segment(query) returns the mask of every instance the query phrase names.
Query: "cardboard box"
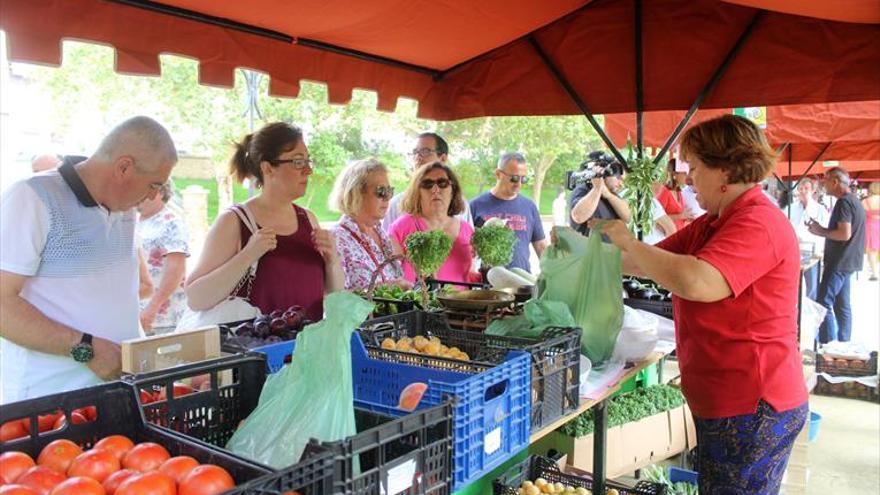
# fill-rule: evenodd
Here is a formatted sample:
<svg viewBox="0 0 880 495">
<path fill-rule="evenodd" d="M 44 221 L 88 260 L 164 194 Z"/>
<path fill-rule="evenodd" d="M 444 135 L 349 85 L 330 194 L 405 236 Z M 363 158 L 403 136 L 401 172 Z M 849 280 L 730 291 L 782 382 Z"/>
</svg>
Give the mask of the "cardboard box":
<svg viewBox="0 0 880 495">
<path fill-rule="evenodd" d="M 218 326 L 212 326 L 193 330 L 129 340 L 121 342 L 122 364 L 122 372 L 136 374 L 160 370 L 175 366 L 221 357 L 220 334 Z"/>
<path fill-rule="evenodd" d="M 689 408 L 685 405 L 681 407 L 634 422 L 619 426 L 609 428 L 606 437 L 606 475 L 611 478 L 620 476 L 671 457 L 696 446 L 696 432 Z M 584 471 L 593 472 L 593 435 L 577 438 L 567 436 L 554 431 L 545 442 L 541 443 L 541 448 L 552 448 L 567 455 L 569 464 Z"/>
</svg>

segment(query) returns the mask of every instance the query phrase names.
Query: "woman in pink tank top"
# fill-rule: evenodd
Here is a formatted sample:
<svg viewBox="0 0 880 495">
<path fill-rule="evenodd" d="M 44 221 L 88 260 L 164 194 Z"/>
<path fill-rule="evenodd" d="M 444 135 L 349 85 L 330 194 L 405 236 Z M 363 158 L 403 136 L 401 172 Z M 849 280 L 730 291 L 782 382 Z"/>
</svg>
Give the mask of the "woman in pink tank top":
<svg viewBox="0 0 880 495">
<path fill-rule="evenodd" d="M 402 215 L 390 227 L 389 234 L 394 242 L 405 252 L 405 242 L 407 237 L 416 231 L 442 230 L 454 239 L 452 249 L 446 261 L 439 269 L 436 276 L 440 280 L 460 282 L 467 282 L 478 277 L 472 273 L 473 253 L 471 238 L 474 232 L 472 225 L 455 217 L 464 210 L 464 201 L 457 177 L 449 167 L 439 162 L 421 167 L 414 176 L 401 202 Z M 416 274 L 410 262 L 403 262 L 404 278 L 411 282 L 415 282 Z"/>
<path fill-rule="evenodd" d="M 333 238 L 327 231 L 321 229 L 314 214 L 291 203 L 304 195 L 313 167 L 301 130 L 295 126 L 282 122 L 268 124 L 239 143 L 229 166 L 239 181 L 246 179 L 254 180 L 261 189 L 261 193 L 243 204 L 232 206 L 255 221 L 257 229 L 253 234 L 234 211 L 222 212 L 207 236 L 198 264 L 185 282 L 189 307 L 197 311 L 212 308 L 231 294 L 246 297 L 265 314 L 297 305 L 303 307 L 308 318 L 314 322 L 322 318 L 324 294 L 343 288 L 344 279 Z M 256 276 L 251 279 L 248 275 L 250 267 L 257 262 Z"/>
</svg>

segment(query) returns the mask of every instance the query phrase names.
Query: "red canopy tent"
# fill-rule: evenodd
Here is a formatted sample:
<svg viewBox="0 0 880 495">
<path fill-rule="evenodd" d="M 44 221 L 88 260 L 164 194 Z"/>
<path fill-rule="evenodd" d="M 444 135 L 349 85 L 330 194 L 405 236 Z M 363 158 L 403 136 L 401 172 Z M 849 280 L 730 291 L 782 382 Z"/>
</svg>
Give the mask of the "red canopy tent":
<svg viewBox="0 0 880 495">
<path fill-rule="evenodd" d="M 229 87 L 236 66 L 270 74 L 272 95 L 296 96 L 300 79 L 327 82 L 331 103 L 347 102 L 353 88 L 376 90 L 380 108 L 393 109 L 399 96 L 420 100 L 420 116 L 445 120 L 491 115 L 579 114 L 586 106 L 593 113 L 688 109 L 703 92 L 702 108 L 880 99 L 880 4 L 875 0 L 846 0 L 831 2 L 801 2 L 794 0 L 594 0 L 560 0 L 539 3 L 532 0 L 434 1 L 372 0 L 368 3 L 339 0 L 222 2 L 207 0 L 0 0 L 0 27 L 7 33 L 11 60 L 60 64 L 62 39 L 88 40 L 115 46 L 118 72 L 151 75 L 160 73 L 159 53 L 172 53 L 200 60 L 200 82 Z M 715 84 L 709 84 L 716 72 L 725 73 Z"/>
<path fill-rule="evenodd" d="M 781 177 L 799 177 L 807 173 L 822 174 L 822 161 L 835 161 L 859 178 L 880 178 L 880 101 L 859 102 L 767 107 L 765 132 L 769 142 L 782 151 L 776 173 Z M 685 113 L 681 111 L 648 112 L 643 115 L 643 138 L 645 146 L 658 147 L 663 145 Z M 607 114 L 605 118 L 605 130 L 616 146 L 623 146 L 627 140 L 634 140 L 636 131 L 636 114 Z M 699 110 L 690 123 L 694 123 L 727 113 L 731 113 L 732 109 L 715 109 L 711 110 Z"/>
</svg>

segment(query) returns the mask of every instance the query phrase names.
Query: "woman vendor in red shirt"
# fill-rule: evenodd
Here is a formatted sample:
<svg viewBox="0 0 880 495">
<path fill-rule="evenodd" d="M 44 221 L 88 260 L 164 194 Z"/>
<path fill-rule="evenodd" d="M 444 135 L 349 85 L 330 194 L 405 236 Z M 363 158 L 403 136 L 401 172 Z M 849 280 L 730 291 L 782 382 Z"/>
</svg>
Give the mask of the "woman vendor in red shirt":
<svg viewBox="0 0 880 495">
<path fill-rule="evenodd" d="M 623 271 L 649 277 L 673 293 L 677 346 L 684 393 L 695 417 L 698 439 L 699 489 L 701 493 L 777 494 L 791 448 L 807 417 L 808 406 L 797 336 L 797 295 L 800 257 L 795 233 L 782 212 L 766 198 L 758 184 L 773 170 L 776 159 L 762 132 L 752 122 L 732 114 L 703 122 L 687 131 L 681 139 L 681 156 L 691 164 L 689 174 L 697 194 L 697 201 L 708 213 L 653 247 L 638 241 L 621 221 L 605 222 L 602 230 L 622 251 Z"/>
</svg>

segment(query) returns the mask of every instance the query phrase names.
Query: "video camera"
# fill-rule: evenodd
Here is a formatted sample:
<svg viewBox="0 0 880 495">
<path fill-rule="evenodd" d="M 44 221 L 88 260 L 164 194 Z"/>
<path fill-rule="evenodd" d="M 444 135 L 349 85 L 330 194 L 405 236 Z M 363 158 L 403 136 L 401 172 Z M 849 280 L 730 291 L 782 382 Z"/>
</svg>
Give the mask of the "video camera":
<svg viewBox="0 0 880 495">
<path fill-rule="evenodd" d="M 612 156 L 602 151 L 595 151 L 588 154 L 586 160 L 580 164 L 578 171 L 570 171 L 566 172 L 566 186 L 568 190 L 572 190 L 582 183 L 589 186 L 590 181 L 598 177 L 608 177 L 616 175 L 622 175 L 624 169 L 623 165 Z"/>
</svg>

